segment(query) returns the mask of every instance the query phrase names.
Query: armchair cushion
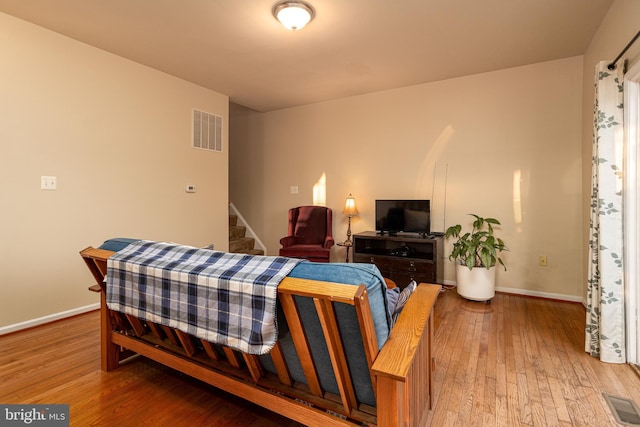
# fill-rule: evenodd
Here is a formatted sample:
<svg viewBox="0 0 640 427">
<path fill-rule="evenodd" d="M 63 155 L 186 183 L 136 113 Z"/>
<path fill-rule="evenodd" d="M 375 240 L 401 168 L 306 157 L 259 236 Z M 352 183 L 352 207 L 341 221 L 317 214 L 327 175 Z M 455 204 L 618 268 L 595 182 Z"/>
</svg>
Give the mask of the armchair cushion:
<svg viewBox="0 0 640 427">
<path fill-rule="evenodd" d="M 293 224 L 293 233 L 289 233 L 296 237 L 296 244 L 320 244 L 324 245 L 326 236 L 331 237 L 331 232 L 327 233 L 327 224 L 329 208 L 318 206 L 303 206 L 296 208 L 298 213 L 295 213 L 295 223 Z"/>
<path fill-rule="evenodd" d="M 288 215 L 288 235 L 280 239 L 282 247 L 279 254 L 283 256 L 308 259 L 312 261 L 324 262 L 328 262 L 330 257 L 330 249 L 335 243 L 332 234 L 332 212 L 330 208 L 319 206 L 300 206 L 289 210 Z"/>
<path fill-rule="evenodd" d="M 329 258 L 330 254 L 330 249 L 324 247 L 319 245 L 314 245 L 296 244 L 285 248 L 281 248 L 279 254 L 281 256 L 307 259 L 314 262 L 317 258 Z"/>
</svg>

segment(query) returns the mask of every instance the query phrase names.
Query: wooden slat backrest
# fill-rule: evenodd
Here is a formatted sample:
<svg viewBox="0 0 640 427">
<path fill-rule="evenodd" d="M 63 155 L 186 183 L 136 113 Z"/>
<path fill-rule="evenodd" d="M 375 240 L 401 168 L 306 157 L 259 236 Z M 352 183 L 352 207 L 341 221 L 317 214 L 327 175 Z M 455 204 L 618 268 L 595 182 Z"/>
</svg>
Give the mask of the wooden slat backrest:
<svg viewBox="0 0 640 427">
<path fill-rule="evenodd" d="M 356 396 L 350 376 L 343 344 L 340 338 L 340 334 L 334 309 L 331 301 L 327 299 L 314 298 L 314 302 L 323 331 L 329 352 L 333 368 L 334 373 L 339 390 L 345 414 L 349 416 L 354 408 L 357 408 Z"/>
<path fill-rule="evenodd" d="M 288 324 L 289 328 L 296 350 L 296 352 L 300 361 L 310 392 L 319 397 L 323 397 L 323 392 L 314 361 L 311 354 L 311 350 L 292 294 L 284 292 L 279 295 L 279 299 Z"/>
<path fill-rule="evenodd" d="M 269 353 L 273 362 L 280 382 L 288 386 L 292 386 L 293 382 L 287 365 L 284 357 L 280 342 L 276 342 L 275 346 L 273 348 L 270 353 Z"/>
<path fill-rule="evenodd" d="M 258 382 L 262 377 L 264 375 L 264 371 L 262 366 L 259 361 L 258 356 L 249 354 L 244 354 L 243 352 L 242 356 L 254 382 Z"/>
<path fill-rule="evenodd" d="M 181 331 L 182 330 L 175 329 L 176 334 L 186 354 L 191 357 L 195 354 L 196 350 L 195 345 L 193 341 L 192 336 L 186 333 Z"/>
<path fill-rule="evenodd" d="M 125 314 L 125 318 L 126 317 L 134 332 L 136 336 L 140 337 L 142 336 L 147 332 L 142 321 L 138 318 L 134 316 L 129 314 Z"/>
<path fill-rule="evenodd" d="M 222 346 L 222 350 L 231 366 L 235 368 L 240 368 L 240 360 L 238 356 L 234 350 L 228 347 L 224 346 Z"/>
<path fill-rule="evenodd" d="M 162 339 L 163 337 L 160 326 L 157 324 L 153 322 L 147 321 L 147 325 L 149 329 L 154 336 L 159 339 Z"/>
<path fill-rule="evenodd" d="M 160 326 L 165 334 L 170 343 L 176 346 L 179 346 L 179 342 L 174 329 L 168 326 L 164 325 L 160 325 Z"/>
<path fill-rule="evenodd" d="M 378 353 L 378 348 L 367 291 L 364 285 L 357 286 L 311 280 L 285 278 L 280 284 L 278 288 L 279 297 L 292 335 L 297 352 L 302 364 L 307 380 L 312 379 L 316 381 L 313 385 L 308 384 L 311 392 L 322 397 L 322 391 L 305 332 L 295 304 L 294 295 L 313 299 L 320 320 L 332 363 L 334 373 L 346 415 L 350 413 L 353 408 L 357 408 L 357 402 L 345 355 L 344 345 L 341 341 L 333 303 L 341 303 L 350 305 L 355 307 L 368 365 L 370 368 Z M 372 383 L 375 391 L 376 378 L 372 376 Z"/>
<path fill-rule="evenodd" d="M 213 360 L 219 360 L 219 358 L 214 348 L 213 344 L 203 339 L 201 339 L 201 343 L 207 355 Z"/>
</svg>

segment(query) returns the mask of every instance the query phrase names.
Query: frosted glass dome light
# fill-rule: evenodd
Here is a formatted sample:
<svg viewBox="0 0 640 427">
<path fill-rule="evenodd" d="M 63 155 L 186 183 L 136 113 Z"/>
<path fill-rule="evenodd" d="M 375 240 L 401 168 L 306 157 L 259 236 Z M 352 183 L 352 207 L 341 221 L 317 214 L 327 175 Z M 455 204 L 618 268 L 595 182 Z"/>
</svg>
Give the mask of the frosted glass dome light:
<svg viewBox="0 0 640 427">
<path fill-rule="evenodd" d="M 315 14 L 313 8 L 307 3 L 299 1 L 285 1 L 275 4 L 273 14 L 276 18 L 279 21 L 288 29 L 294 31 L 300 30 L 312 20 Z"/>
</svg>

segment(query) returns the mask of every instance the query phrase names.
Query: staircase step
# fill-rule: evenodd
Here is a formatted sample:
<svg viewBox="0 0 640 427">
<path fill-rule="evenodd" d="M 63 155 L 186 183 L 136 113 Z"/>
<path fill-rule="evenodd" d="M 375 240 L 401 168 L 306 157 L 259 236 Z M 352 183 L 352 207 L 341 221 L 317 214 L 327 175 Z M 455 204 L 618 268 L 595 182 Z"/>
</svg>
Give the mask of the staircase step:
<svg viewBox="0 0 640 427">
<path fill-rule="evenodd" d="M 229 252 L 234 253 L 248 253 L 247 251 L 254 249 L 255 239 L 247 237 L 242 237 L 244 238 L 229 240 Z"/>
<path fill-rule="evenodd" d="M 253 238 L 246 237 L 246 226 L 237 226 L 238 216 L 234 214 L 229 214 L 229 252 L 234 253 L 244 253 L 254 255 L 264 255 L 264 251 L 260 249 L 255 249 L 255 239 Z"/>
<path fill-rule="evenodd" d="M 236 226 L 238 225 L 232 226 L 230 224 L 229 229 L 229 241 L 239 239 L 245 237 L 246 233 L 246 227 L 244 226 Z"/>
</svg>

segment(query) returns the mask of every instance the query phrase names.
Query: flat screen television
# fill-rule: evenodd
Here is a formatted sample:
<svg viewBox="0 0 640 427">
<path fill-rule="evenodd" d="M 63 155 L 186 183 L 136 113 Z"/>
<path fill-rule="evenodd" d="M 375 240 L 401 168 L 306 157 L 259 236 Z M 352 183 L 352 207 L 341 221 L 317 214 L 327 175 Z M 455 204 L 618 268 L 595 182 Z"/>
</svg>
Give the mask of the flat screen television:
<svg viewBox="0 0 640 427">
<path fill-rule="evenodd" d="M 430 234 L 430 200 L 376 200 L 375 204 L 376 222 L 376 231 L 383 233 L 387 232 L 391 234 L 403 232 L 406 233 L 418 233 L 424 235 Z"/>
</svg>

